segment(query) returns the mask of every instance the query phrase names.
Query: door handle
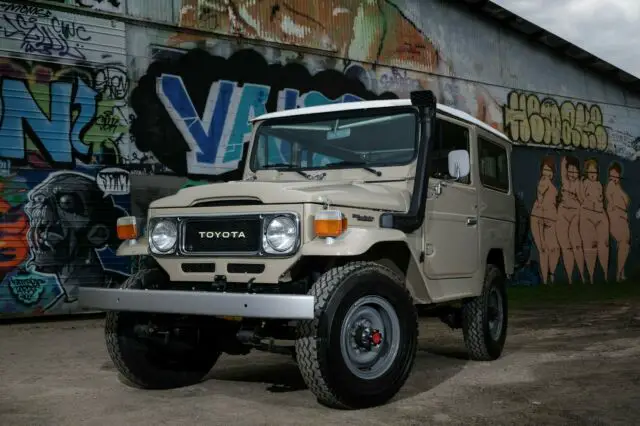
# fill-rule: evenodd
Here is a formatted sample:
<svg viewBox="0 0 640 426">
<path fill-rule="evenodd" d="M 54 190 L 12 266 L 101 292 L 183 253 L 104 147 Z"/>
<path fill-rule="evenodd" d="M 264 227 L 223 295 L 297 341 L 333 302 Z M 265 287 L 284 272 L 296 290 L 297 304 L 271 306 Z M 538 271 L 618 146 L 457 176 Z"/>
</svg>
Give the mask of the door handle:
<svg viewBox="0 0 640 426">
<path fill-rule="evenodd" d="M 475 226 L 477 223 L 477 218 L 472 217 L 468 217 L 466 221 L 467 226 Z"/>
</svg>

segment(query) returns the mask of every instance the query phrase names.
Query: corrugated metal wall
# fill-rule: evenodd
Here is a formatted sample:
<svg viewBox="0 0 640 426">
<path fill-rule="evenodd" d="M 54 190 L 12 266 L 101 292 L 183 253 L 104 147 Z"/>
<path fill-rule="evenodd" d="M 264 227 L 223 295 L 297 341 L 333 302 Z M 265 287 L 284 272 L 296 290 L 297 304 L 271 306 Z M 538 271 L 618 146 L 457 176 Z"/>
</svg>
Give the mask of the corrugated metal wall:
<svg viewBox="0 0 640 426">
<path fill-rule="evenodd" d="M 23 4 L 0 2 L 0 281 L 0 316 L 76 312 L 75 296 L 79 285 L 118 285 L 130 271 L 129 260 L 115 258 L 115 220 L 127 212 L 143 217 L 150 201 L 186 185 L 237 178 L 242 149 L 250 131 L 248 118 L 264 112 L 334 102 L 402 96 L 417 88 L 433 89 L 441 102 L 461 109 L 504 131 L 518 144 L 543 146 L 517 152 L 517 190 L 527 213 L 533 210 L 539 172 L 543 166 L 552 168 L 551 184 L 561 192 L 563 159 L 566 155 L 582 176 L 598 175 L 601 186 L 631 202 L 607 218 L 607 237 L 599 224 L 600 239 L 593 240 L 594 229 L 566 220 L 556 226 L 543 243 L 537 228 L 532 226 L 528 244 L 521 248 L 517 284 L 538 284 L 545 280 L 616 279 L 633 273 L 640 249 L 636 238 L 638 199 L 631 170 L 640 149 L 640 114 L 623 103 L 639 101 L 609 82 L 587 74 L 568 61 L 558 61 L 519 38 L 450 5 L 436 0 L 328 0 L 319 2 L 262 0 L 64 0 Z M 595 247 L 606 240 L 611 250 L 585 254 L 578 262 L 567 242 L 583 241 Z M 216 99 L 220 108 L 206 110 L 211 116 L 203 116 L 207 99 Z M 553 201 L 548 208 L 564 218 L 560 204 Z"/>
</svg>

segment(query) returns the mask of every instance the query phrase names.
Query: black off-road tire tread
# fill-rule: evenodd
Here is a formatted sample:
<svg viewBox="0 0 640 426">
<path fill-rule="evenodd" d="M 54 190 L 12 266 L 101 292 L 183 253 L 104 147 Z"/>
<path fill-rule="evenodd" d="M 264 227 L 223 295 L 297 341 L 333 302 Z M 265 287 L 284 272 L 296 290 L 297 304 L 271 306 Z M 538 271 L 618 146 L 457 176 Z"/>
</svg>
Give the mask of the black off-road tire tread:
<svg viewBox="0 0 640 426">
<path fill-rule="evenodd" d="M 502 271 L 496 266 L 489 263 L 486 267 L 482 294 L 468 301 L 463 305 L 462 312 L 462 327 L 464 340 L 468 353 L 470 359 L 476 361 L 492 361 L 497 358 L 492 356 L 489 349 L 486 344 L 484 329 L 484 305 L 493 280 L 501 279 Z M 505 285 L 501 281 L 498 285 Z"/>
<path fill-rule="evenodd" d="M 213 357 L 211 361 L 211 367 L 200 374 L 194 376 L 200 376 L 197 380 L 192 374 L 183 374 L 181 378 L 177 375 L 173 375 L 172 379 L 167 379 L 161 375 L 157 375 L 152 381 L 146 380 L 134 371 L 135 367 L 131 368 L 124 359 L 117 333 L 119 317 L 120 312 L 116 311 L 109 311 L 106 313 L 105 326 L 105 340 L 108 353 L 117 370 L 125 381 L 127 385 L 142 389 L 168 389 L 181 387 L 191 385 L 200 381 L 210 370 L 217 361 L 219 354 Z M 124 289 L 133 288 L 152 288 L 155 284 L 145 282 L 155 273 L 160 272 L 153 269 L 142 269 L 129 276 L 122 284 L 120 288 Z"/>
<path fill-rule="evenodd" d="M 408 297 L 412 298 L 400 276 L 388 267 L 374 262 L 360 261 L 355 261 L 331 269 L 321 276 L 314 284 L 310 290 L 309 294 L 315 297 L 314 320 L 300 321 L 298 325 L 297 338 L 295 345 L 296 360 L 304 381 L 320 403 L 331 408 L 346 409 L 355 408 L 344 403 L 336 393 L 328 384 L 322 374 L 318 357 L 318 344 L 317 331 L 319 320 L 329 300 L 347 276 L 359 270 L 371 269 L 388 276 L 402 288 L 406 291 Z M 419 331 L 417 310 L 413 308 L 412 313 L 417 335 Z M 408 375 L 400 382 L 401 388 L 407 380 Z M 412 368 L 415 361 L 416 356 L 412 356 Z"/>
</svg>

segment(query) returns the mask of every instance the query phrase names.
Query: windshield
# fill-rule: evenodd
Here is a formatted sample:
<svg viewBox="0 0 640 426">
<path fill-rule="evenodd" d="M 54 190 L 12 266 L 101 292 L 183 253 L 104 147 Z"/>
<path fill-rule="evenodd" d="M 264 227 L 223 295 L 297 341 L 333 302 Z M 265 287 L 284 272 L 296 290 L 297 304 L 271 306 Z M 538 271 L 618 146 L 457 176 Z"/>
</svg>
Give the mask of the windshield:
<svg viewBox="0 0 640 426">
<path fill-rule="evenodd" d="M 253 149 L 251 170 L 278 169 L 300 170 L 304 169 L 378 167 L 407 164 L 414 159 L 417 148 L 417 112 L 406 109 L 390 113 L 386 108 L 383 113 L 371 111 L 359 112 L 357 116 L 342 114 L 290 117 L 266 122 L 259 127 Z"/>
</svg>

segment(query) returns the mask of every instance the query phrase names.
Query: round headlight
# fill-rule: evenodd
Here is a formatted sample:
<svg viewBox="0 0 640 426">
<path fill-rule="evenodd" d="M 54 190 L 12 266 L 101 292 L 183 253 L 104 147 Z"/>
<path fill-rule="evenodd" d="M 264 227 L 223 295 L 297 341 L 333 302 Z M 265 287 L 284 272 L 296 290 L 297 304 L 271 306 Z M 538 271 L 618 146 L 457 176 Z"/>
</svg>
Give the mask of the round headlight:
<svg viewBox="0 0 640 426">
<path fill-rule="evenodd" d="M 173 249 L 177 241 L 177 227 L 175 223 L 176 222 L 163 220 L 155 224 L 151 233 L 151 241 L 154 247 L 160 252 L 167 252 Z"/>
<path fill-rule="evenodd" d="M 268 224 L 265 231 L 265 242 L 267 251 L 273 251 L 283 253 L 290 251 L 296 244 L 298 236 L 298 232 L 296 224 L 293 219 L 283 216 L 279 216 L 272 219 Z"/>
</svg>

